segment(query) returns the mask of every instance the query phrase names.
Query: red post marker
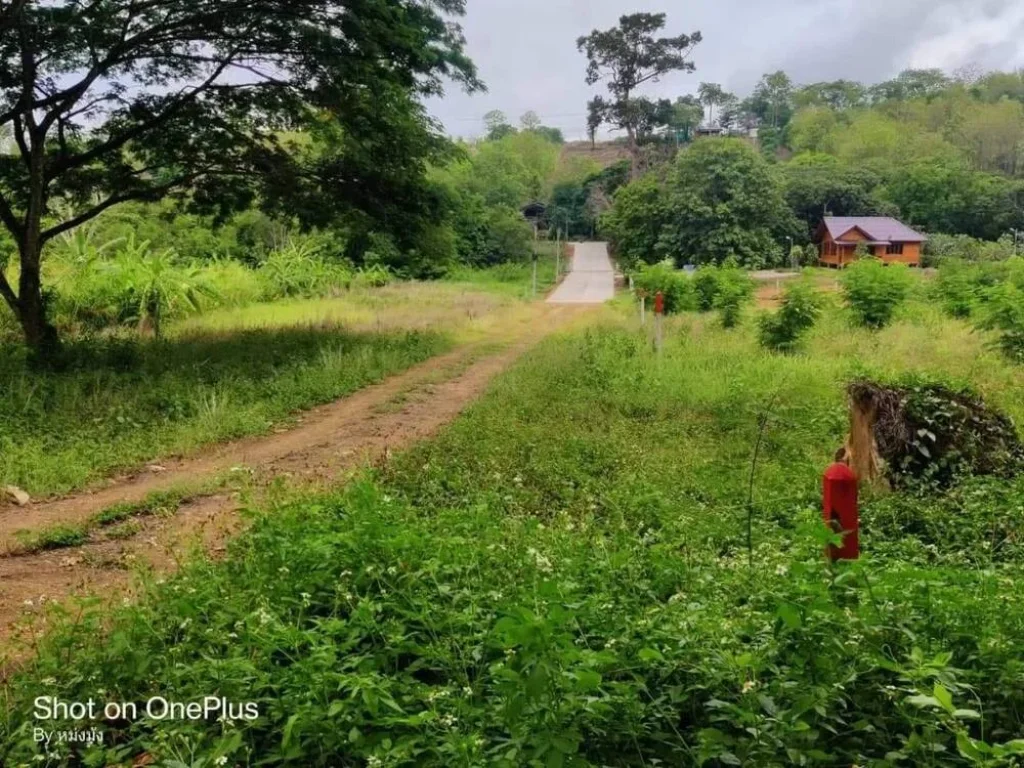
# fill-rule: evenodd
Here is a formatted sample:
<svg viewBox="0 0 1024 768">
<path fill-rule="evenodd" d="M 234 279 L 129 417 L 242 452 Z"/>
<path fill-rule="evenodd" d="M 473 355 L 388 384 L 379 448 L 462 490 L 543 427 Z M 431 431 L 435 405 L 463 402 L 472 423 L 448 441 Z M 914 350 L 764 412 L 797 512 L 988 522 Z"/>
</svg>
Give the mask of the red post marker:
<svg viewBox="0 0 1024 768">
<path fill-rule="evenodd" d="M 664 315 L 664 298 L 663 293 L 659 291 L 656 293 L 655 300 L 654 310 L 657 315 Z"/>
<path fill-rule="evenodd" d="M 826 525 L 832 530 L 843 535 L 843 544 L 839 547 L 829 545 L 827 555 L 832 561 L 841 560 L 854 560 L 859 558 L 859 531 L 858 480 L 852 470 L 845 464 L 835 463 L 825 471 L 823 485 L 823 517 Z"/>
</svg>

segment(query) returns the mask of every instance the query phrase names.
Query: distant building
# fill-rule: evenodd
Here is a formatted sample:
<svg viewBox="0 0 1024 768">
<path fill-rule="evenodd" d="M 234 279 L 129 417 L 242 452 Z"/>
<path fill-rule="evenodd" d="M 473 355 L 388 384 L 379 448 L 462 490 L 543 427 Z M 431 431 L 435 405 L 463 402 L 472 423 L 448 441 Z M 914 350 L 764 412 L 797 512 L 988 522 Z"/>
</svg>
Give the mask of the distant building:
<svg viewBox="0 0 1024 768">
<path fill-rule="evenodd" d="M 696 128 L 695 133 L 696 137 L 718 137 L 723 135 L 725 131 L 719 124 L 702 124 Z"/>
<path fill-rule="evenodd" d="M 901 263 L 914 267 L 920 267 L 922 245 L 928 239 L 892 217 L 825 217 L 816 233 L 815 241 L 819 246 L 819 262 L 823 265 L 838 268 L 843 268 L 857 259 L 856 250 L 858 246 L 866 247 L 870 255 L 880 259 L 886 264 Z"/>
<path fill-rule="evenodd" d="M 540 202 L 532 202 L 522 207 L 521 212 L 523 216 L 534 228 L 535 232 L 539 230 L 546 230 L 548 222 L 546 206 Z"/>
</svg>

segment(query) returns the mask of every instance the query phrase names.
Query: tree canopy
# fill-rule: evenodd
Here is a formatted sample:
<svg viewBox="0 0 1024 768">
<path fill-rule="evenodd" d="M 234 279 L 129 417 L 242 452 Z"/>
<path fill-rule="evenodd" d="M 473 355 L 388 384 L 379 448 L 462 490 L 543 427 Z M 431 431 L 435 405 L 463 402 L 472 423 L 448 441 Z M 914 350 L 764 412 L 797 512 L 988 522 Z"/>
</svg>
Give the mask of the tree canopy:
<svg viewBox="0 0 1024 768">
<path fill-rule="evenodd" d="M 637 89 L 673 71 L 693 71 L 696 67 L 689 57 L 702 38 L 700 32 L 669 37 L 656 37 L 666 24 L 666 14 L 637 13 L 622 16 L 617 27 L 602 31 L 596 30 L 577 39 L 577 48 L 587 56 L 588 62 L 586 81 L 589 86 L 605 81 L 611 98 L 595 97 L 589 104 L 588 126 L 592 136 L 601 125 L 607 124 L 618 130 L 626 130 L 635 176 L 640 168 L 639 138 L 657 123 L 656 115 L 666 116 L 668 112 L 649 100 L 636 96 Z"/>
<path fill-rule="evenodd" d="M 618 255 L 628 261 L 656 262 L 669 257 L 679 264 L 721 264 L 731 260 L 750 268 L 782 263 L 783 251 L 779 244 L 785 237 L 799 237 L 799 226 L 783 198 L 783 186 L 774 168 L 746 141 L 739 139 L 704 139 L 679 154 L 662 183 L 653 172 L 616 193 L 614 208 L 602 219 L 602 229 L 611 239 Z"/>
<path fill-rule="evenodd" d="M 55 332 L 46 320 L 40 269 L 43 246 L 51 239 L 128 200 L 153 200 L 180 191 L 194 207 L 228 211 L 260 198 L 278 204 L 290 199 L 305 201 L 301 213 L 313 213 L 311 202 L 328 190 L 333 206 L 349 205 L 371 217 L 398 181 L 401 188 L 422 177 L 427 159 L 440 145 L 416 98 L 440 92 L 445 77 L 472 89 L 480 87 L 460 31 L 448 18 L 464 12 L 463 0 L 209 0 L 185 4 L 177 0 L 97 0 L 89 2 L 13 0 L 0 11 L 0 127 L 14 138 L 11 152 L 0 157 L 0 220 L 17 245 L 20 267 L 17 289 L 0 274 L 0 292 L 20 321 L 28 342 L 39 351 L 56 346 Z M 315 129 L 318 123 L 335 126 L 334 152 L 310 153 L 282 138 L 284 130 Z M 283 195 L 282 187 L 312 192 Z"/>
</svg>

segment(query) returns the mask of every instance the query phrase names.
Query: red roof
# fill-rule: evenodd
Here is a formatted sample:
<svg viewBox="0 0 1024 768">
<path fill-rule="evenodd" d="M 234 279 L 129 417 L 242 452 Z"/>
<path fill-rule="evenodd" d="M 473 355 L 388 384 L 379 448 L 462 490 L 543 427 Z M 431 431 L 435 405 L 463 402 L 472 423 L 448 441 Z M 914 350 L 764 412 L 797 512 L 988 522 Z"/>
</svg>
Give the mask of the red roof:
<svg viewBox="0 0 1024 768">
<path fill-rule="evenodd" d="M 873 244 L 925 242 L 927 237 L 913 230 L 894 218 L 888 217 L 825 217 L 823 223 L 834 241 L 840 241 L 842 237 L 854 229 L 858 229 L 871 240 Z"/>
</svg>

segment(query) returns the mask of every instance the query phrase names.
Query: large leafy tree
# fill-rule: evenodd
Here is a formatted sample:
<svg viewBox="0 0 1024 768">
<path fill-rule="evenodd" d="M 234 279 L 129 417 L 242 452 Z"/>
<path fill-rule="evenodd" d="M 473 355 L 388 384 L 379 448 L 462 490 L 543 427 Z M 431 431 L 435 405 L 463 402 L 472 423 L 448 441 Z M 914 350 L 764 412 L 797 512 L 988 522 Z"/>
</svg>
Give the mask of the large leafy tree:
<svg viewBox="0 0 1024 768">
<path fill-rule="evenodd" d="M 826 106 L 836 110 L 844 110 L 858 106 L 863 103 L 867 92 L 864 86 L 857 82 L 845 80 L 815 83 L 800 87 L 794 95 L 794 101 L 799 107 L 814 106 Z"/>
<path fill-rule="evenodd" d="M 516 133 L 516 128 L 509 122 L 505 113 L 500 110 L 492 110 L 484 115 L 484 123 L 487 130 L 487 140 L 497 141 L 509 135 Z"/>
<path fill-rule="evenodd" d="M 747 141 L 740 139 L 703 139 L 681 153 L 662 181 L 653 171 L 619 190 L 615 196 L 613 208 L 601 218 L 602 232 L 608 237 L 618 258 L 625 263 L 654 263 L 671 257 L 677 264 L 721 264 L 731 259 L 744 266 L 757 267 L 782 263 L 784 239 L 800 237 L 801 227 L 785 203 L 782 183 L 775 170 Z"/>
<path fill-rule="evenodd" d="M 672 214 L 664 188 L 655 175 L 650 173 L 628 184 L 617 191 L 612 208 L 603 214 L 600 220 L 601 232 L 610 240 L 617 262 L 627 266 L 633 266 L 644 263 L 655 263 L 664 259 L 667 255 L 660 246 L 660 240 L 663 232 L 670 222 Z"/>
<path fill-rule="evenodd" d="M 789 76 L 784 71 L 778 71 L 764 76 L 756 87 L 751 100 L 753 109 L 759 117 L 773 128 L 777 129 L 787 124 L 792 114 L 792 99 L 794 86 Z"/>
<path fill-rule="evenodd" d="M 884 202 L 876 195 L 883 180 L 870 170 L 855 166 L 846 166 L 834 157 L 821 154 L 805 154 L 782 166 L 780 170 L 784 184 L 785 199 L 794 213 L 805 225 L 805 236 L 810 237 L 825 216 L 898 215 L 899 211 L 890 203 Z"/>
<path fill-rule="evenodd" d="M 577 40 L 577 48 L 587 56 L 588 62 L 586 81 L 589 86 L 601 81 L 605 81 L 611 98 L 597 97 L 590 102 L 588 125 L 592 136 L 601 125 L 606 124 L 627 133 L 634 177 L 640 173 L 640 141 L 645 131 L 650 131 L 654 117 L 659 114 L 667 115 L 667 111 L 648 99 L 639 98 L 636 93 L 640 87 L 674 71 L 692 72 L 696 67 L 689 57 L 702 38 L 699 32 L 671 37 L 657 37 L 666 24 L 666 14 L 637 13 L 620 17 L 619 26 L 603 31 L 596 30 Z"/>
<path fill-rule="evenodd" d="M 696 142 L 689 150 L 681 153 L 669 174 L 667 185 L 670 215 L 659 239 L 659 248 L 681 264 L 722 263 L 732 257 L 745 266 L 756 267 L 780 263 L 783 255 L 781 244 L 784 238 L 800 234 L 800 228 L 784 200 L 782 184 L 773 167 L 747 142 L 741 139 L 709 139 Z"/>
<path fill-rule="evenodd" d="M 45 243 L 127 200 L 155 200 L 182 191 L 193 205 L 226 213 L 257 198 L 287 202 L 286 188 L 335 189 L 331 204 L 360 206 L 364 187 L 379 201 L 395 178 L 423 172 L 424 159 L 411 160 L 401 147 L 412 123 L 424 125 L 415 97 L 439 92 L 446 76 L 474 89 L 478 84 L 460 32 L 447 16 L 464 12 L 463 0 L 31 0 L 11 0 L 0 7 L 0 129 L 12 138 L 11 149 L 0 157 L 0 220 L 16 244 L 20 270 L 16 287 L 0 274 L 0 293 L 20 321 L 27 343 L 44 354 L 57 348 L 56 332 L 47 320 L 40 266 Z M 308 153 L 282 140 L 283 131 L 303 128 L 328 121 L 337 127 L 336 152 Z M 434 146 L 422 132 L 418 146 L 425 151 Z M 277 190 L 264 188 L 267 180 L 276 182 Z M 316 195 L 294 196 L 309 203 Z"/>
<path fill-rule="evenodd" d="M 687 95 L 677 98 L 670 111 L 667 124 L 668 128 L 674 132 L 677 137 L 681 134 L 684 140 L 688 141 L 692 138 L 694 130 L 700 125 L 704 115 L 703 106 L 695 97 Z"/>
</svg>

